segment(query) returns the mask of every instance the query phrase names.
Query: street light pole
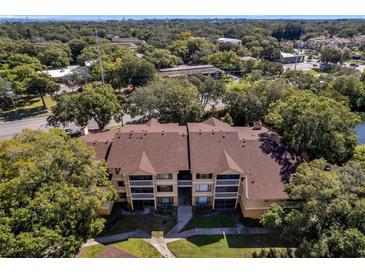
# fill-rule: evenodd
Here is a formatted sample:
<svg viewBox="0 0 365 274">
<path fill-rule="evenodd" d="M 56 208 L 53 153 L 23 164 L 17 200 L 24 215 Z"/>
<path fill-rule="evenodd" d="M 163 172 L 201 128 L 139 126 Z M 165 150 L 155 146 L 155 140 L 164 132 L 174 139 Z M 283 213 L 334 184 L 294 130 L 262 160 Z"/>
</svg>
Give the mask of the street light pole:
<svg viewBox="0 0 365 274">
<path fill-rule="evenodd" d="M 298 50 L 295 60 L 294 71 L 296 70 L 297 65 L 298 61 L 299 53 L 301 46 L 302 36 L 304 31 L 304 27 L 303 26 L 301 33 L 299 41 Z"/>
<path fill-rule="evenodd" d="M 97 46 L 98 56 L 100 68 L 100 72 L 101 76 L 102 84 L 105 84 L 104 76 L 104 72 L 103 69 L 101 56 L 100 49 L 99 40 L 97 32 L 97 29 L 95 25 L 95 33 Z"/>
</svg>

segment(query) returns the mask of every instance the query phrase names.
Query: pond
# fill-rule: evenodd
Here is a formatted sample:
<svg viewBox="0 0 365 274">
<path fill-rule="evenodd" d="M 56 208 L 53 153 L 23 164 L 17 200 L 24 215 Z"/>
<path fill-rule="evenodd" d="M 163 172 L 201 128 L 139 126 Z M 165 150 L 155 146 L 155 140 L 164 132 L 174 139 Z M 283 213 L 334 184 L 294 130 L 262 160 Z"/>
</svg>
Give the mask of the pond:
<svg viewBox="0 0 365 274">
<path fill-rule="evenodd" d="M 365 144 L 365 113 L 359 113 L 361 117 L 361 122 L 356 126 L 354 130 L 357 137 L 358 143 L 361 144 Z"/>
</svg>

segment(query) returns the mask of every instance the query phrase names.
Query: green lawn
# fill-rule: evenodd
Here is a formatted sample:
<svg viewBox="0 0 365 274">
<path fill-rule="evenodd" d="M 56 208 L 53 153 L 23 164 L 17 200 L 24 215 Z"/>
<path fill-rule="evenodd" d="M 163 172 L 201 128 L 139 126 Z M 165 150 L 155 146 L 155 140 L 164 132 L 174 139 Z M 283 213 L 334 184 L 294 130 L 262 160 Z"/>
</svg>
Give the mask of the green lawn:
<svg viewBox="0 0 365 274">
<path fill-rule="evenodd" d="M 150 215 L 143 215 L 139 216 L 122 216 L 111 224 L 107 225 L 102 233 L 98 235 L 98 237 L 128 232 L 135 231 L 135 230 L 142 231 L 156 235 L 164 233 L 166 234 L 176 223 L 176 219 L 170 216 Z"/>
<path fill-rule="evenodd" d="M 144 258 L 162 258 L 161 254 L 152 246 L 148 243 L 141 239 L 131 238 L 126 241 L 121 241 L 112 245 L 131 254 L 137 257 Z M 98 256 L 106 247 L 106 245 L 99 244 L 95 245 L 81 248 L 79 255 L 80 258 L 94 258 Z"/>
<path fill-rule="evenodd" d="M 187 230 L 195 228 L 207 228 L 228 227 L 235 227 L 236 225 L 234 221 L 233 216 L 234 213 L 230 212 L 211 212 L 207 214 L 203 214 L 199 212 L 196 212 L 193 217 L 189 222 L 184 228 L 183 230 Z"/>
<path fill-rule="evenodd" d="M 161 255 L 155 248 L 145 241 L 141 239 L 133 238 L 131 238 L 127 240 L 129 241 L 123 241 L 118 243 L 112 244 L 115 246 L 130 253 L 131 254 L 137 257 L 144 258 L 159 258 L 163 257 Z"/>
<path fill-rule="evenodd" d="M 175 256 L 179 258 L 247 258 L 252 257 L 252 253 L 263 248 L 287 248 L 289 246 L 279 239 L 279 235 L 271 234 L 273 235 L 229 235 L 201 236 L 197 236 L 169 243 L 168 247 Z"/>
<path fill-rule="evenodd" d="M 10 121 L 28 118 L 33 117 L 31 118 L 37 117 L 48 116 L 50 108 L 56 104 L 56 103 L 51 96 L 44 96 L 45 103 L 47 108 L 45 110 L 42 103 L 41 98 L 29 98 L 19 99 L 15 101 L 16 107 L 16 111 L 12 108 L 6 111 L 1 111 L 0 118 L 6 121 Z"/>
<path fill-rule="evenodd" d="M 79 253 L 78 257 L 83 258 L 94 258 L 100 254 L 106 247 L 107 246 L 100 244 L 96 244 L 98 245 L 94 245 L 81 248 Z"/>
</svg>

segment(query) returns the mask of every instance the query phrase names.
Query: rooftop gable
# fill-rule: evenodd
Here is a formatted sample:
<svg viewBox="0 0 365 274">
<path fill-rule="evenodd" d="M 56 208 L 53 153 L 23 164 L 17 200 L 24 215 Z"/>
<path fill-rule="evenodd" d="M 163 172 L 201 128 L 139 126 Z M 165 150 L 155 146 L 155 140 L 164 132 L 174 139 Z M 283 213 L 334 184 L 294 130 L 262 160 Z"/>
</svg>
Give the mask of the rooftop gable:
<svg viewBox="0 0 365 274">
<path fill-rule="evenodd" d="M 221 162 L 222 163 L 221 167 L 221 170 L 218 172 L 221 173 L 225 171 L 231 170 L 241 174 L 245 172 L 240 168 L 240 167 L 233 159 L 225 149 L 223 155 Z"/>
<path fill-rule="evenodd" d="M 142 152 L 141 159 L 137 170 L 135 171 L 143 171 L 152 175 L 156 175 L 156 174 L 155 170 L 147 156 L 145 152 Z M 133 173 L 132 171 L 131 173 Z"/>
</svg>

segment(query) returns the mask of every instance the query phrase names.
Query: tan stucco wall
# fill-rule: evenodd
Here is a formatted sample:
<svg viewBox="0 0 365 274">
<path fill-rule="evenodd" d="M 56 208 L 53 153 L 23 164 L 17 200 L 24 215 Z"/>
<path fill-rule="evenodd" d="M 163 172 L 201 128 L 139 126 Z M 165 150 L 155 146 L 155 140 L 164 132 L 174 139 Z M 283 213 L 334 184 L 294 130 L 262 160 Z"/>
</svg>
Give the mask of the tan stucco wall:
<svg viewBox="0 0 365 274">
<path fill-rule="evenodd" d="M 282 206 L 286 205 L 285 204 L 285 200 L 249 200 L 244 196 L 240 195 L 239 198 L 239 202 L 241 209 L 242 213 L 245 217 L 254 218 L 260 218 L 267 208 L 268 209 L 271 205 L 272 203 L 276 203 Z"/>
</svg>

